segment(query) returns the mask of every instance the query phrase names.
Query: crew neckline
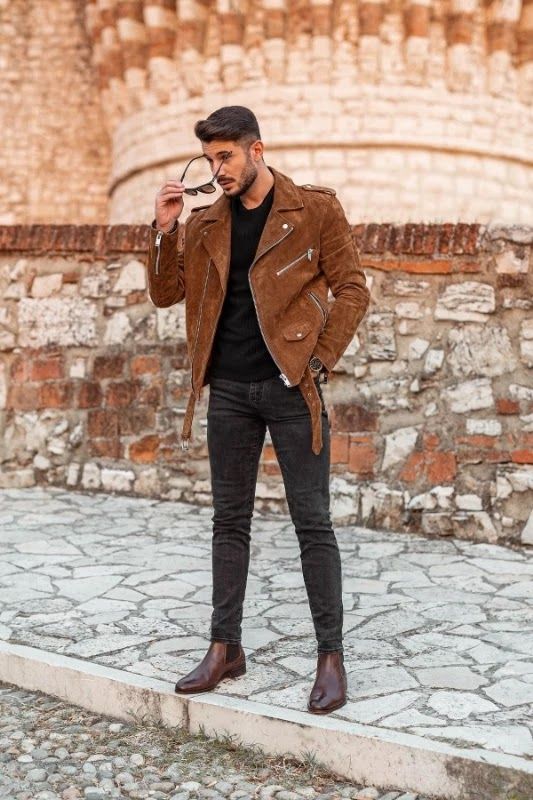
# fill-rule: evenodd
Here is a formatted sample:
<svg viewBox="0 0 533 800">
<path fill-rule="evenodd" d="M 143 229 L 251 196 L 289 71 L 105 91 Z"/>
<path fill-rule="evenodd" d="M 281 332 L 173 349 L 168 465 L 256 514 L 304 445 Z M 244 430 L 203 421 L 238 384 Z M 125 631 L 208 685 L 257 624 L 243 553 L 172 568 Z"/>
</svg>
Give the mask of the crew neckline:
<svg viewBox="0 0 533 800">
<path fill-rule="evenodd" d="M 259 205 L 255 207 L 250 209 L 246 208 L 242 202 L 240 197 L 234 198 L 236 207 L 240 213 L 247 214 L 253 214 L 253 212 L 257 212 L 263 209 L 263 208 L 269 201 L 274 192 L 274 183 Z"/>
</svg>

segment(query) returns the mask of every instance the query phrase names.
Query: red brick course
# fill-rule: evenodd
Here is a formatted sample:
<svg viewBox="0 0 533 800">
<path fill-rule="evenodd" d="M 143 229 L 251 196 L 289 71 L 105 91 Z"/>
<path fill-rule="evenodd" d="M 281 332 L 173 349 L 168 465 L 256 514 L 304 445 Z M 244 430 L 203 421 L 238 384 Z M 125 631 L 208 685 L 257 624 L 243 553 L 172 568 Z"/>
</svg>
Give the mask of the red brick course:
<svg viewBox="0 0 533 800">
<path fill-rule="evenodd" d="M 420 482 L 433 485 L 450 483 L 455 479 L 457 468 L 456 457 L 453 452 L 448 452 L 432 450 L 428 450 L 421 452 L 414 452 L 408 457 L 404 466 L 400 473 L 400 479 L 409 483 Z"/>
<path fill-rule="evenodd" d="M 374 437 L 370 434 L 350 434 L 348 469 L 361 477 L 373 477 L 375 471 L 377 459 L 377 450 L 374 441 Z"/>
<path fill-rule="evenodd" d="M 128 448 L 128 454 L 130 459 L 137 463 L 153 463 L 157 458 L 160 441 L 160 437 L 156 435 L 147 435 L 136 441 L 131 443 Z"/>
<path fill-rule="evenodd" d="M 101 355 L 95 357 L 92 371 L 94 379 L 114 378 L 123 377 L 126 360 L 126 353 L 121 354 Z"/>
<path fill-rule="evenodd" d="M 34 225 L 0 225 L 0 253 L 51 254 L 83 253 L 87 257 L 97 258 L 124 253 L 146 255 L 149 242 L 149 225 L 53 225 L 38 224 Z M 436 256 L 475 256 L 479 251 L 482 227 L 478 224 L 462 223 L 409 223 L 402 225 L 387 223 L 363 223 L 352 226 L 354 238 L 361 254 L 365 256 L 391 254 L 426 258 L 421 262 L 426 264 Z M 409 258 L 410 263 L 416 264 L 416 258 Z"/>
</svg>

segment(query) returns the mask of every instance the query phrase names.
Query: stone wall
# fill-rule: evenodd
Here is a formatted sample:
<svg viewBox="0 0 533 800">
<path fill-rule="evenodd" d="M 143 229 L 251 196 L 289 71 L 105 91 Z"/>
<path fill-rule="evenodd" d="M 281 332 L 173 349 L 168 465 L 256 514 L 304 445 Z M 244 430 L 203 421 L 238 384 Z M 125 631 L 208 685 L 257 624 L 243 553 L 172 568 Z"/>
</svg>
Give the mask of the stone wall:
<svg viewBox="0 0 533 800">
<path fill-rule="evenodd" d="M 155 193 L 168 178 L 178 178 L 188 160 L 202 150 L 192 134 L 194 123 L 225 103 L 252 105 L 261 124 L 268 164 L 291 176 L 297 182 L 334 186 L 350 221 L 407 223 L 412 221 L 528 224 L 533 217 L 533 164 L 530 142 L 533 138 L 533 116 L 530 108 L 507 98 L 497 101 L 480 94 L 445 93 L 441 90 L 407 86 L 359 86 L 355 97 L 352 83 L 341 89 L 324 85 L 261 87 L 221 94 L 206 91 L 201 100 L 195 98 L 133 113 L 119 124 L 115 135 L 113 167 L 110 183 L 110 223 L 140 223 L 152 217 Z"/>
<path fill-rule="evenodd" d="M 105 222 L 107 218 L 107 183 L 111 162 L 110 138 L 106 127 L 84 22 L 84 3 L 79 0 L 0 0 L 0 129 L 2 133 L 0 152 L 0 224 L 47 222 L 53 223 L 72 222 L 78 223 Z"/>
<path fill-rule="evenodd" d="M 524 228 L 483 227 L 476 225 L 359 225 L 353 227 L 372 295 L 369 311 L 324 391 L 332 428 L 332 510 L 337 521 L 491 541 L 533 544 L 533 230 Z M 205 432 L 207 393 L 197 407 L 190 452 L 179 448 L 179 433 L 189 388 L 183 304 L 156 310 L 146 295 L 145 259 L 148 226 L 14 226 L 0 229 L 0 430 L 2 437 L 0 486 L 63 485 L 76 489 L 115 491 L 211 503 Z M 272 444 L 266 440 L 257 489 L 257 508 L 288 511 Z"/>
<path fill-rule="evenodd" d="M 269 163 L 303 183 L 334 185 L 351 221 L 408 223 L 412 221 L 529 224 L 533 214 L 532 179 L 533 18 L 530 0 L 359 0 L 300 0 L 295 4 L 277 0 L 254 0 L 247 5 L 167 0 L 133 0 L 117 4 L 86 0 L 87 26 L 113 146 L 110 203 L 110 222 L 144 222 L 151 213 L 154 193 L 167 177 L 175 177 L 200 146 L 192 133 L 195 122 L 223 104 L 251 105 L 259 118 Z"/>
</svg>

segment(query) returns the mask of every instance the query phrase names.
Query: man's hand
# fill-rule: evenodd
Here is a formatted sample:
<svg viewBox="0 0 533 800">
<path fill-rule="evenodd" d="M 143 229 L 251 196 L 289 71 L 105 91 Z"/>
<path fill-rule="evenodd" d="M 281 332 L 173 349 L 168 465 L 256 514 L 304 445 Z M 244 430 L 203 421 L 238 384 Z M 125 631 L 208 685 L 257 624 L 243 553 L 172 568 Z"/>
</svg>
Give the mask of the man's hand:
<svg viewBox="0 0 533 800">
<path fill-rule="evenodd" d="M 183 196 L 185 187 L 184 184 L 176 180 L 168 180 L 156 195 L 155 208 L 155 219 L 157 229 L 165 232 L 170 230 L 173 226 L 175 221 L 183 211 L 184 203 Z"/>
</svg>

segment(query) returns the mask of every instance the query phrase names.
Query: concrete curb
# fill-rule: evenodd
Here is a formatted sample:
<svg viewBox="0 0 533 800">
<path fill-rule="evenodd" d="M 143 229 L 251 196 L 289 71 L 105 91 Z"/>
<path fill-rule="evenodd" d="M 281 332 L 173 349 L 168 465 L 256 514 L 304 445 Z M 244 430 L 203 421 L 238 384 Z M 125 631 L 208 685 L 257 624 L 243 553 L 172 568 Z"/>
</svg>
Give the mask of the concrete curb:
<svg viewBox="0 0 533 800">
<path fill-rule="evenodd" d="M 289 754 L 301 759 L 311 752 L 318 761 L 338 775 L 352 781 L 387 789 L 418 792 L 449 800 L 531 800 L 533 796 L 533 763 L 521 758 L 475 748 L 460 748 L 416 736 L 269 705 L 218 694 L 176 695 L 171 684 L 86 661 L 7 642 L 0 642 L 0 680 L 28 690 L 43 692 L 92 711 L 127 721 L 158 723 L 170 727 L 182 727 L 194 734 L 202 732 L 214 737 L 223 733 L 237 737 L 244 746 L 257 745 L 270 755 Z"/>
</svg>

